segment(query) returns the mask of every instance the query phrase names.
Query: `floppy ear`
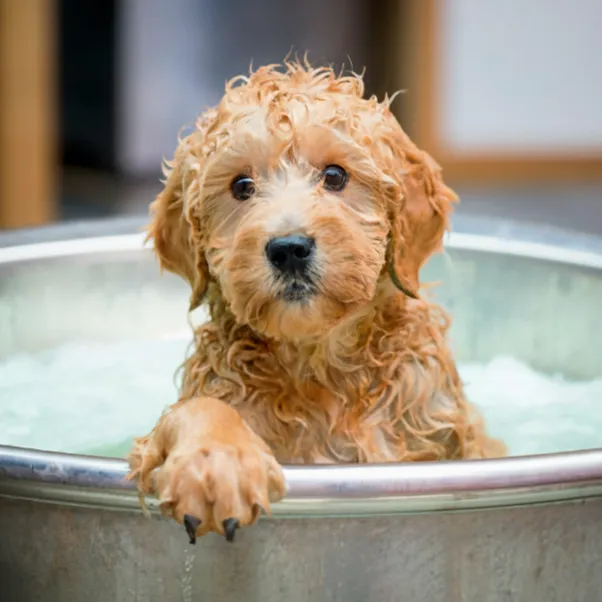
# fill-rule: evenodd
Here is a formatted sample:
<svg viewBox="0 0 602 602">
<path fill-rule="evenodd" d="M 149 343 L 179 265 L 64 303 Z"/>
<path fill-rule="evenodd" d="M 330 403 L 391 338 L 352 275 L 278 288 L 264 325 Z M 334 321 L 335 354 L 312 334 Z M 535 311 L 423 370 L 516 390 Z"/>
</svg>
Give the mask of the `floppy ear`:
<svg viewBox="0 0 602 602">
<path fill-rule="evenodd" d="M 387 260 L 389 275 L 394 285 L 411 298 L 419 298 L 419 270 L 432 253 L 440 249 L 444 232 L 448 227 L 453 205 L 457 200 L 456 194 L 443 183 L 440 166 L 425 152 L 418 150 L 404 134 L 403 139 L 403 164 L 400 185 L 393 200 L 390 214 L 391 224 L 388 254 Z"/>
<path fill-rule="evenodd" d="M 165 162 L 164 169 L 165 178 L 164 188 L 151 205 L 150 210 L 152 219 L 148 229 L 148 239 L 153 239 L 155 252 L 159 259 L 161 267 L 179 275 L 189 282 L 192 289 L 190 311 L 199 306 L 206 292 L 209 280 L 208 269 L 204 255 L 204 245 L 199 216 L 201 196 L 203 164 L 206 152 L 206 135 L 208 127 L 208 119 L 202 117 L 197 123 L 194 132 L 180 140 L 172 161 Z"/>
</svg>

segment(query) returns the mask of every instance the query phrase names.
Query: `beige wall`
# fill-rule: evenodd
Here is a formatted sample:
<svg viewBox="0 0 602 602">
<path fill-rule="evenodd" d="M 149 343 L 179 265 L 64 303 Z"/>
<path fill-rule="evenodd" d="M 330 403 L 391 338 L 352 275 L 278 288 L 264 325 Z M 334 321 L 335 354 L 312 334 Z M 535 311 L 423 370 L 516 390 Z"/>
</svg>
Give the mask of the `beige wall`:
<svg viewBox="0 0 602 602">
<path fill-rule="evenodd" d="M 598 0 L 449 0 L 442 3 L 438 18 L 442 39 L 438 52 L 441 65 L 437 109 L 441 116 L 441 137 L 446 146 L 463 151 L 479 150 L 549 154 L 573 152 L 602 152 L 602 2 Z"/>
</svg>

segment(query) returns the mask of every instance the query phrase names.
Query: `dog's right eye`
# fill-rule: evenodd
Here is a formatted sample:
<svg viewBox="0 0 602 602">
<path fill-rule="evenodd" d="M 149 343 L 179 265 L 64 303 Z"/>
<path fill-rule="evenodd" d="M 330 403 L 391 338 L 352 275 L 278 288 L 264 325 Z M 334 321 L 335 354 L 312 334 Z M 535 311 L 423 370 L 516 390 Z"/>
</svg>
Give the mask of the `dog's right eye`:
<svg viewBox="0 0 602 602">
<path fill-rule="evenodd" d="M 231 187 L 231 191 L 234 198 L 240 201 L 244 201 L 250 198 L 255 192 L 255 184 L 253 179 L 247 175 L 238 175 L 232 182 Z"/>
<path fill-rule="evenodd" d="M 338 165 L 329 165 L 323 170 L 322 175 L 324 188 L 328 190 L 338 192 L 344 189 L 348 180 L 348 175 L 344 168 Z"/>
</svg>

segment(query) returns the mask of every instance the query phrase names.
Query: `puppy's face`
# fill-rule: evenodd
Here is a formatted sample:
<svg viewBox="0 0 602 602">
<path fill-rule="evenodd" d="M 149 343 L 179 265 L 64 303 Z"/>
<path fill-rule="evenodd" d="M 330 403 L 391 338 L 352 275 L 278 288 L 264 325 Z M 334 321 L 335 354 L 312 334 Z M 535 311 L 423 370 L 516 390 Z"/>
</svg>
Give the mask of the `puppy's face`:
<svg viewBox="0 0 602 602">
<path fill-rule="evenodd" d="M 229 87 L 220 106 L 203 117 L 194 133 L 181 142 L 164 194 L 155 203 L 156 216 L 151 230 L 163 265 L 187 277 L 200 295 L 210 279 L 216 282 L 236 319 L 264 335 L 277 339 L 298 340 L 319 336 L 357 310 L 370 304 L 387 273 L 386 262 L 399 271 L 395 278 L 412 295 L 417 287 L 417 270 L 444 226 L 442 217 L 429 224 L 439 214 L 427 197 L 422 168 L 413 170 L 406 153 L 396 152 L 409 143 L 385 104 L 361 99 L 361 80 L 355 77 L 336 79 L 330 70 L 311 72 L 299 68 L 284 74 L 262 69 L 239 87 Z M 429 239 L 427 248 L 404 252 L 404 260 L 396 262 L 391 248 L 394 244 L 424 246 L 419 235 L 412 242 L 408 224 L 413 214 L 423 220 Z M 403 202 L 411 189 L 419 202 Z M 399 213 L 405 203 L 406 215 Z M 172 226 L 177 217 L 180 228 Z"/>
<path fill-rule="evenodd" d="M 385 260 L 388 219 L 380 188 L 383 177 L 367 151 L 353 142 L 343 124 L 322 123 L 310 114 L 319 115 L 320 105 L 311 105 L 309 114 L 299 109 L 299 115 L 294 114 L 295 104 L 289 101 L 283 108 L 293 113 L 293 118 L 274 130 L 270 128 L 267 116 L 260 107 L 235 123 L 230 133 L 230 139 L 207 166 L 203 186 L 202 212 L 205 218 L 205 256 L 210 274 L 217 280 L 237 320 L 270 337 L 294 339 L 321 334 L 350 313 L 371 301 Z"/>
</svg>

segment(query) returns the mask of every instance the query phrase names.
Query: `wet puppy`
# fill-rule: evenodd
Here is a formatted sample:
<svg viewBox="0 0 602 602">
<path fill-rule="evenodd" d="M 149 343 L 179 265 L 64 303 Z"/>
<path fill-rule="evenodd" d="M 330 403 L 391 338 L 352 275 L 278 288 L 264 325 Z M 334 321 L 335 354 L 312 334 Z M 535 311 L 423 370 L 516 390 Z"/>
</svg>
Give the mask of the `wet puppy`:
<svg viewBox="0 0 602 602">
<path fill-rule="evenodd" d="M 387 462 L 480 458 L 504 454 L 503 444 L 488 437 L 480 420 L 466 399 L 445 339 L 448 322 L 443 310 L 419 297 L 419 268 L 439 248 L 456 195 L 443 183 L 439 166 L 407 137 L 389 109 L 390 100 L 365 99 L 361 76 L 338 77 L 331 69 L 296 63 L 266 67 L 229 83 L 221 103 L 200 117 L 193 132 L 181 139 L 172 162 L 167 166 L 165 187 L 152 206 L 150 232 L 161 266 L 187 279 L 192 289 L 191 308 L 206 303 L 211 320 L 196 330 L 194 351 L 185 364 L 181 395 L 148 436 L 137 439 L 128 461 L 140 491 L 158 495 L 163 511 L 185 525 L 191 539 L 213 530 L 232 540 L 236 527 L 252 523 L 286 492 L 280 463 Z"/>
</svg>

